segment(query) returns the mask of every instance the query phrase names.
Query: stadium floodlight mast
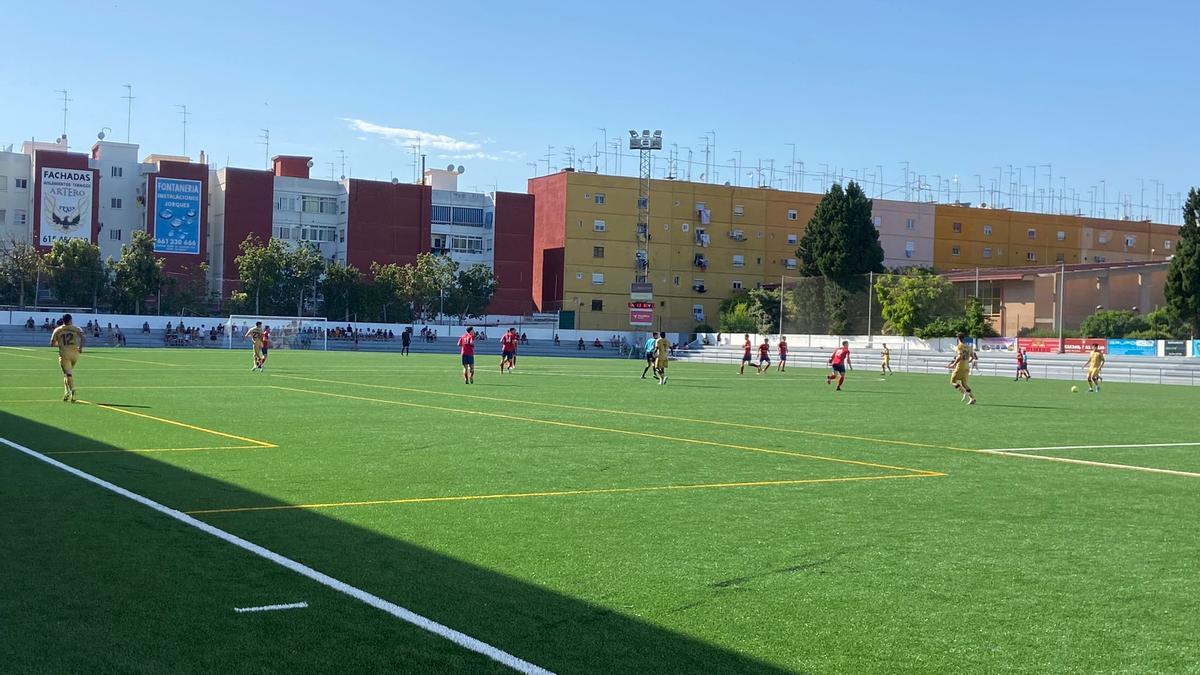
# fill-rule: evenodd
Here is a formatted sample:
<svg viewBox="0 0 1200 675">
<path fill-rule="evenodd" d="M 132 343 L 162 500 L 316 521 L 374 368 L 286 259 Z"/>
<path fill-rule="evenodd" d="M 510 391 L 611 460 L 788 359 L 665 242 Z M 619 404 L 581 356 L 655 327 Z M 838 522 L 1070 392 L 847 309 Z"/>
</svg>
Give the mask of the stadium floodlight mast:
<svg viewBox="0 0 1200 675">
<path fill-rule="evenodd" d="M 661 150 L 663 146 L 661 130 L 655 130 L 652 135 L 648 129 L 642 131 L 640 135 L 636 130 L 630 129 L 629 149 L 639 151 L 640 162 L 638 208 L 638 216 L 636 238 L 639 250 L 645 250 L 644 268 L 642 259 L 635 259 L 635 282 L 646 283 L 649 264 L 649 201 L 652 170 L 651 151 Z"/>
</svg>

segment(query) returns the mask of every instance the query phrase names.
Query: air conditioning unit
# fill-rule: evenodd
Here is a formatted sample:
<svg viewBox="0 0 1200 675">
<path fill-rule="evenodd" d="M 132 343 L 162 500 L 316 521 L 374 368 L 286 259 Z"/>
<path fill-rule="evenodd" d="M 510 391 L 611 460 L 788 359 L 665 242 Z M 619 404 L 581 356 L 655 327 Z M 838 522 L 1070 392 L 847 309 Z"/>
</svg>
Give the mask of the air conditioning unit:
<svg viewBox="0 0 1200 675">
<path fill-rule="evenodd" d="M 698 293 L 705 293 L 707 289 L 704 284 L 697 283 L 692 286 L 693 290 Z"/>
<path fill-rule="evenodd" d="M 741 230 L 731 230 L 729 233 L 729 237 L 737 241 L 741 241 L 745 240 L 745 233 Z"/>
</svg>

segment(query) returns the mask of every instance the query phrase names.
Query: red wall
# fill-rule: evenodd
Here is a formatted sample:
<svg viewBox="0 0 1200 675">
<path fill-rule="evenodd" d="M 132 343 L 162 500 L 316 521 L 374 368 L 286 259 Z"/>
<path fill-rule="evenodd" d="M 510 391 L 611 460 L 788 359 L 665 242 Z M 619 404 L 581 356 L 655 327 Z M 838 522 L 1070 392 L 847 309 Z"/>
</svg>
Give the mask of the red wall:
<svg viewBox="0 0 1200 675">
<path fill-rule="evenodd" d="M 207 260 L 207 242 L 209 210 L 208 198 L 209 192 L 209 174 L 208 165 L 164 160 L 159 163 L 159 171 L 148 175 L 147 186 L 146 231 L 154 238 L 156 182 L 158 176 L 201 181 L 201 207 L 199 219 L 199 255 L 171 253 L 156 253 L 155 255 L 164 259 L 164 272 L 169 276 L 186 277 L 198 268 L 199 264 Z"/>
<path fill-rule="evenodd" d="M 494 271 L 497 281 L 497 291 L 487 312 L 494 314 L 526 315 L 533 310 L 533 250 L 535 201 L 533 195 L 501 192 L 496 194 L 494 242 Z"/>
<path fill-rule="evenodd" d="M 347 262 L 368 274 L 373 261 L 382 265 L 415 263 L 418 254 L 431 251 L 431 187 L 422 185 L 351 179 L 349 185 L 346 240 L 347 248 Z"/>
<path fill-rule="evenodd" d="M 90 239 L 91 243 L 96 243 L 99 228 L 100 178 L 99 171 L 88 167 L 89 155 L 82 153 L 71 153 L 55 151 L 40 150 L 35 153 L 33 180 L 35 181 L 33 197 L 32 228 L 34 243 L 40 250 L 49 250 L 51 246 L 41 246 L 41 224 L 42 198 L 41 171 L 43 167 L 91 171 L 93 177 L 91 214 L 92 228 Z"/>
<path fill-rule="evenodd" d="M 556 311 L 562 308 L 563 288 L 567 173 L 560 173 L 528 180 L 528 191 L 534 198 L 532 289 L 534 303 L 539 311 Z"/>
<path fill-rule="evenodd" d="M 241 251 L 240 246 L 248 235 L 253 234 L 265 242 L 272 234 L 274 175 L 271 171 L 229 168 L 226 173 L 224 228 L 224 251 L 222 291 L 225 298 L 232 291 L 240 287 L 235 260 Z"/>
<path fill-rule="evenodd" d="M 312 158 L 307 156 L 290 156 L 278 155 L 272 158 L 274 171 L 275 175 L 280 176 L 303 178 L 306 179 L 310 177 L 310 170 L 309 163 Z"/>
</svg>

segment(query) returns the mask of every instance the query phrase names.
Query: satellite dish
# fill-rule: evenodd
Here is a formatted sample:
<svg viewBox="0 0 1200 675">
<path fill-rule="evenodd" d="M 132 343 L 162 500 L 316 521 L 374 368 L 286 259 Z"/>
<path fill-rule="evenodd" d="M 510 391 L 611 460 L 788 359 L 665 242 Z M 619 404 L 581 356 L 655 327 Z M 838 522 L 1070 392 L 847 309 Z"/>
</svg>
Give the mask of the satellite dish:
<svg viewBox="0 0 1200 675">
<path fill-rule="evenodd" d="M 307 166 L 308 168 L 312 168 L 314 165 L 314 161 L 310 159 L 309 161 L 308 159 Z"/>
<path fill-rule="evenodd" d="M 455 168 L 453 164 L 448 164 L 446 168 L 446 171 L 451 172 L 453 172 Z"/>
<path fill-rule="evenodd" d="M 97 135 L 97 136 L 99 140 L 103 140 L 105 138 L 105 134 L 104 131 L 100 131 Z"/>
<path fill-rule="evenodd" d="M 396 178 L 394 176 L 391 180 L 391 182 L 393 185 L 397 185 L 399 182 L 400 181 Z"/>
<path fill-rule="evenodd" d="M 465 173 L 465 169 L 464 166 L 460 165 L 457 168 L 457 174 L 461 174 Z"/>
</svg>

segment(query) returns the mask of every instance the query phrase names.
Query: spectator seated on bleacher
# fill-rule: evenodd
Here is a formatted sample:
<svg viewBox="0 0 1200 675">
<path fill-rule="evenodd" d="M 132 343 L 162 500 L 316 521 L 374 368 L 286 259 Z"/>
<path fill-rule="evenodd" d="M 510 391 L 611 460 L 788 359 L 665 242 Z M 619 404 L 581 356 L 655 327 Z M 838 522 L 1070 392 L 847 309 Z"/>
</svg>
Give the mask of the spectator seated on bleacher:
<svg viewBox="0 0 1200 675">
<path fill-rule="evenodd" d="M 595 338 L 593 343 L 593 347 L 595 348 L 602 349 L 604 348 L 602 343 L 599 338 Z"/>
<path fill-rule="evenodd" d="M 25 328 L 30 331 L 35 330 L 35 323 L 33 318 L 29 317 L 25 323 Z"/>
<path fill-rule="evenodd" d="M 53 331 L 54 326 L 50 322 L 49 318 L 46 318 L 42 326 L 42 330 L 50 332 Z"/>
<path fill-rule="evenodd" d="M 150 332 L 150 327 L 148 323 L 149 322 L 144 322 L 143 325 L 142 330 L 142 334 L 149 334 Z"/>
<path fill-rule="evenodd" d="M 586 346 L 583 338 L 581 336 L 578 340 L 578 343 L 577 350 L 586 350 Z"/>
<path fill-rule="evenodd" d="M 553 337 L 553 342 L 555 346 L 560 346 L 560 340 L 559 336 L 556 332 Z"/>
</svg>

